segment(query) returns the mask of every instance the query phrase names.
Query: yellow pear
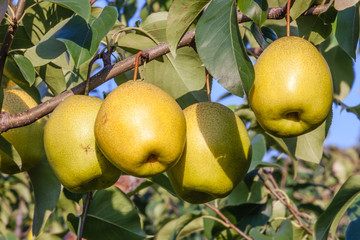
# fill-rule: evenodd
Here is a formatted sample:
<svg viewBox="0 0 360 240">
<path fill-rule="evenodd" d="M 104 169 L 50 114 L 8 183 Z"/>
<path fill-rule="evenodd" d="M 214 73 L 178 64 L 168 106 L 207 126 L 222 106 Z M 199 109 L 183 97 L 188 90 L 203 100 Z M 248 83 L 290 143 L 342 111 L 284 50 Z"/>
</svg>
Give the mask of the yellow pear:
<svg viewBox="0 0 360 240">
<path fill-rule="evenodd" d="M 119 86 L 110 93 L 104 101 L 97 116 L 95 126 L 95 136 L 99 147 L 107 158 L 117 167 L 128 174 L 139 177 L 149 177 L 163 172 L 175 164 L 180 158 L 184 148 L 186 133 L 186 125 L 183 111 L 174 99 L 164 91 L 152 84 L 139 81 L 129 81 Z"/>
<path fill-rule="evenodd" d="M 255 81 L 249 95 L 249 100 L 258 122 L 264 130 L 278 137 L 291 137 L 300 135 L 311 131 L 320 125 L 326 118 L 332 106 L 333 90 L 331 74 L 328 66 L 325 60 L 315 47 L 308 41 L 298 37 L 291 36 L 278 39 L 268 46 L 258 59 L 255 65 Z"/>
<path fill-rule="evenodd" d="M 81 95 L 75 95 L 67 98 L 56 107 L 45 126 L 44 137 L 44 142 L 46 154 L 50 165 L 54 171 L 55 174 L 63 185 L 72 192 L 78 193 L 82 193 L 98 189 L 106 188 L 114 184 L 118 179 L 121 173 L 119 170 L 110 163 L 96 146 L 94 132 L 94 125 L 97 113 L 102 103 L 100 99 L 93 97 Z"/>
<path fill-rule="evenodd" d="M 46 120 L 46 116 L 29 125 L 23 127 L 11 129 L 1 134 L 8 142 L 12 144 L 20 156 L 21 158 L 21 163 L 19 167 L 16 162 L 3 152 L 0 149 L 0 172 L 9 174 L 13 174 L 29 170 L 38 164 L 45 156 L 43 144 L 43 137 L 44 127 Z M 38 105 L 34 99 L 24 91 L 16 89 L 5 89 L 2 111 L 13 113 L 19 113 L 34 107 Z"/>
<path fill-rule="evenodd" d="M 251 162 L 251 143 L 246 129 L 242 121 L 228 108 L 218 103 L 203 102 L 191 105 L 184 110 L 187 127 L 187 137 L 186 144 L 183 156 L 176 165 L 168 170 L 167 173 L 171 183 L 176 193 L 186 201 L 197 204 L 206 202 L 227 196 L 244 177 L 247 172 Z"/>
</svg>

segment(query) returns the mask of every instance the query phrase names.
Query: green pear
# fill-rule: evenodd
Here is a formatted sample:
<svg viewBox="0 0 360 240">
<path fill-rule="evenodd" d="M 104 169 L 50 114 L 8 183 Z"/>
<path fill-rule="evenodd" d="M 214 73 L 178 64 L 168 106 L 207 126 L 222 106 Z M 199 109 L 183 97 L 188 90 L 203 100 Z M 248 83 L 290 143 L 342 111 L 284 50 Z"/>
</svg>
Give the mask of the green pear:
<svg viewBox="0 0 360 240">
<path fill-rule="evenodd" d="M 67 98 L 56 107 L 45 126 L 44 139 L 45 150 L 49 163 L 57 177 L 66 189 L 75 193 L 82 193 L 94 190 L 106 188 L 114 184 L 118 179 L 122 172 L 111 164 L 96 146 L 94 132 L 94 125 L 96 117 L 102 103 L 100 99 L 93 97 L 81 95 L 75 95 Z"/>
<path fill-rule="evenodd" d="M 11 129 L 1 134 L 8 142 L 12 144 L 20 156 L 21 160 L 21 166 L 18 166 L 18 164 L 6 154 L 0 150 L 0 172 L 11 174 L 27 171 L 35 166 L 45 157 L 45 153 L 43 143 L 44 126 L 47 118 L 44 117 L 29 125 L 23 127 Z M 4 97 L 2 111 L 13 113 L 19 113 L 34 107 L 38 105 L 34 99 L 24 91 L 16 89 L 7 89 L 4 93 Z"/>
<path fill-rule="evenodd" d="M 166 172 L 176 193 L 187 202 L 199 204 L 227 196 L 244 177 L 248 171 L 251 161 L 251 143 L 246 129 L 242 121 L 228 108 L 218 103 L 204 102 L 191 105 L 184 110 L 187 127 L 187 138 L 184 153 L 178 163 Z"/>
<path fill-rule="evenodd" d="M 331 74 L 328 66 L 325 60 L 315 47 L 308 41 L 298 37 L 282 37 L 275 41 L 268 46 L 258 59 L 254 67 L 255 71 L 255 77 L 254 84 L 250 92 L 249 97 L 250 104 L 261 127 L 266 131 L 278 137 L 291 137 L 300 135 L 313 130 L 320 125 L 326 118 L 331 109 L 333 97 L 333 88 Z"/>
<path fill-rule="evenodd" d="M 177 103 L 171 96 L 161 89 L 152 84 L 140 81 L 129 81 L 119 86 L 115 89 L 107 96 L 102 105 L 97 116 L 95 124 L 95 136 L 99 147 L 106 157 L 117 167 L 128 174 L 139 177 L 147 177 L 156 175 L 165 171 L 179 160 L 184 149 L 186 133 L 186 125 L 183 111 Z"/>
</svg>

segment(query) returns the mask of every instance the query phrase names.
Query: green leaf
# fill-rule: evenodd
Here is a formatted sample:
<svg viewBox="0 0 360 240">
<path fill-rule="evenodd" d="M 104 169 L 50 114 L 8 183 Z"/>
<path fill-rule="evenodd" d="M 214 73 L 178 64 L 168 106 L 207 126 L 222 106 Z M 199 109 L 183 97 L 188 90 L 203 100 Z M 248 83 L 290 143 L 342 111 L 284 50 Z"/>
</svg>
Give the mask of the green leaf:
<svg viewBox="0 0 360 240">
<path fill-rule="evenodd" d="M 137 0 L 127 0 L 125 4 L 125 6 L 123 6 L 124 12 L 124 14 L 120 16 L 124 18 L 125 19 L 121 19 L 124 20 L 122 21 L 127 23 L 134 15 L 136 11 L 137 7 Z M 143 19 L 147 19 L 142 17 L 141 17 Z"/>
<path fill-rule="evenodd" d="M 260 27 L 265 21 L 267 18 L 268 5 L 267 0 L 249 0 L 243 1 L 245 0 L 238 0 L 237 4 L 241 12 L 242 12 L 247 16 L 252 19 L 255 24 Z"/>
<path fill-rule="evenodd" d="M 346 236 L 344 237 L 348 240 L 356 240 L 360 235 L 360 218 L 357 219 L 353 221 L 351 221 L 346 231 Z"/>
<path fill-rule="evenodd" d="M 2 21 L 4 17 L 8 7 L 8 0 L 1 0 L 0 3 L 0 22 Z"/>
<path fill-rule="evenodd" d="M 283 138 L 276 137 L 268 133 L 261 129 L 256 129 L 256 131 L 264 135 L 266 139 L 266 141 L 269 145 L 271 147 L 278 150 L 283 153 L 287 154 L 290 158 L 291 159 L 294 166 L 293 168 L 294 170 L 294 176 L 298 175 L 297 174 L 297 170 L 298 162 L 295 156 L 296 146 L 296 138 L 288 138 L 286 142 Z"/>
<path fill-rule="evenodd" d="M 56 235 L 49 233 L 41 233 L 37 238 L 36 236 L 36 240 L 62 240 L 62 238 Z"/>
<path fill-rule="evenodd" d="M 200 0 L 196 1 L 190 0 L 175 0 L 171 5 L 167 19 L 166 36 L 169 46 L 171 52 L 174 58 L 176 56 L 176 52 L 178 43 L 182 37 L 196 18 L 201 12 L 206 5 L 211 1 L 209 0 Z"/>
<path fill-rule="evenodd" d="M 12 42 L 10 50 L 11 49 L 23 49 L 28 48 L 33 46 L 33 45 L 28 35 L 25 30 L 24 26 L 20 25 L 21 26 L 18 26 L 16 33 Z M 0 39 L 4 39 L 4 38 L 9 26 L 4 24 L 0 26 Z"/>
<path fill-rule="evenodd" d="M 40 95 L 36 87 L 34 86 L 29 86 L 29 84 L 25 79 L 20 70 L 17 66 L 13 59 L 9 58 L 7 58 L 5 63 L 4 72 L 3 72 L 6 77 L 14 82 L 21 88 L 29 94 L 35 101 L 39 103 L 40 101 Z"/>
<path fill-rule="evenodd" d="M 134 195 L 143 189 L 147 188 L 153 185 L 154 184 L 150 181 L 145 181 L 141 183 L 140 182 L 140 186 L 139 184 L 133 191 L 127 193 L 128 196 L 130 197 Z"/>
<path fill-rule="evenodd" d="M 36 45 L 32 47 L 27 49 L 24 55 L 30 60 L 35 67 L 44 65 L 57 58 L 66 52 L 66 48 L 65 44 L 56 38 L 56 33 L 71 19 L 69 18 L 60 22 L 44 35 L 40 42 Z M 48 50 L 51 49 L 51 51 Z"/>
<path fill-rule="evenodd" d="M 274 239 L 278 240 L 282 240 L 293 239 L 295 238 L 289 238 L 291 237 L 289 236 L 293 236 L 293 231 L 291 221 L 288 219 L 282 222 L 277 233 L 275 234 Z"/>
<path fill-rule="evenodd" d="M 168 93 L 184 108 L 196 102 L 208 100 L 205 89 L 205 70 L 199 57 L 191 47 L 184 47 L 177 50 L 177 57 L 175 58 L 170 54 L 166 54 L 166 55 L 148 63 L 140 68 L 140 76 L 146 81 L 158 86 Z M 161 42 L 162 39 L 165 39 L 165 34 L 167 15 L 164 13 L 157 13 L 149 16 L 145 23 L 140 25 L 147 36 L 133 33 L 127 34 L 118 40 L 118 45 L 125 50 L 134 54 L 141 50 L 144 50 L 156 46 L 156 42 Z M 156 29 L 151 28 L 156 27 Z"/>
<path fill-rule="evenodd" d="M 359 119 L 360 121 L 360 105 L 358 105 L 354 107 L 348 107 L 345 109 L 349 112 L 351 112 L 355 114 Z"/>
<path fill-rule="evenodd" d="M 19 154 L 14 146 L 10 143 L 2 136 L 0 134 L 0 151 L 1 153 L 6 155 L 11 161 L 13 161 L 12 165 L 17 166 L 18 169 L 21 169 L 22 165 L 22 160 Z M 1 161 L 1 157 L 0 155 L 0 159 Z"/>
<path fill-rule="evenodd" d="M 199 214 L 196 214 L 188 213 L 184 215 L 167 223 L 160 229 L 156 235 L 156 239 L 171 240 L 175 240 L 182 239 L 188 235 L 196 231 L 202 230 L 203 228 L 203 221 L 202 217 L 199 217 Z"/>
<path fill-rule="evenodd" d="M 335 24 L 335 36 L 339 44 L 344 50 L 347 54 L 355 60 L 356 58 L 356 49 L 359 38 L 359 6 L 354 6 L 338 12 Z"/>
<path fill-rule="evenodd" d="M 296 19 L 296 23 L 298 27 L 298 35 L 306 39 L 315 45 L 317 45 L 324 41 L 331 33 L 332 32 L 332 28 L 331 24 L 325 24 L 323 20 L 318 16 L 302 16 Z"/>
<path fill-rule="evenodd" d="M 249 235 L 255 240 L 273 240 L 273 238 L 269 236 L 264 235 L 257 230 L 256 228 L 252 228 L 250 231 Z"/>
<path fill-rule="evenodd" d="M 95 239 L 111 240 L 114 239 L 132 239 L 130 240 L 144 239 L 146 235 L 142 232 L 139 214 L 133 202 L 122 191 L 115 187 L 111 187 L 106 189 L 97 191 L 94 193 L 93 198 L 89 207 L 84 228 L 84 233 L 83 237 L 90 240 Z M 79 221 L 78 217 L 72 214 L 68 214 L 68 220 L 72 224 L 73 229 L 77 229 Z"/>
<path fill-rule="evenodd" d="M 41 2 L 41 4 L 35 5 L 29 9 L 27 11 L 23 19 L 22 23 L 27 34 L 31 40 L 34 45 L 38 44 L 49 31 L 65 18 L 69 18 L 73 15 L 73 11 L 55 4 L 48 2 Z M 26 0 L 26 7 L 31 7 L 29 6 L 36 2 L 33 0 Z"/>
<path fill-rule="evenodd" d="M 99 45 L 101 41 L 111 29 L 115 22 L 117 18 L 117 12 L 115 8 L 107 6 L 103 10 L 100 16 L 93 21 L 89 24 L 85 21 L 81 17 L 77 16 L 72 17 L 56 34 L 56 38 L 63 42 L 66 46 L 70 53 L 74 61 L 77 68 L 84 63 L 93 57 L 96 53 L 98 49 Z"/>
<path fill-rule="evenodd" d="M 290 15 L 291 19 L 294 20 L 295 20 L 313 4 L 314 0 L 304 0 L 300 1 L 294 1 L 293 5 L 291 6 Z"/>
<path fill-rule="evenodd" d="M 326 123 L 327 122 L 324 122 L 318 127 L 314 130 L 308 133 L 301 135 L 297 137 L 296 146 L 295 156 L 299 159 L 319 164 L 322 157 L 323 151 L 323 142 L 325 141 Z"/>
<path fill-rule="evenodd" d="M 319 16 L 325 23 L 326 24 L 330 24 L 335 23 L 333 22 L 337 19 L 336 18 L 338 11 L 332 6 L 330 6 L 327 11 L 320 14 Z"/>
<path fill-rule="evenodd" d="M 337 99 L 343 100 L 349 93 L 354 80 L 354 76 L 353 61 L 349 55 L 340 47 L 336 39 L 332 33 L 331 35 L 325 42 L 320 45 L 320 49 L 330 69 L 333 81 L 334 94 Z"/>
<path fill-rule="evenodd" d="M 269 46 L 270 43 L 266 41 L 259 28 L 256 24 L 253 23 L 251 26 L 250 30 L 254 37 L 256 41 L 262 49 L 264 49 Z"/>
<path fill-rule="evenodd" d="M 32 231 L 35 236 L 39 235 L 47 220 L 51 213 L 54 209 L 58 201 L 61 189 L 60 181 L 58 180 L 50 167 L 48 162 L 45 157 L 37 166 L 33 168 L 28 172 L 30 177 L 31 182 L 33 187 L 35 198 L 35 207 L 34 214 Z"/>
<path fill-rule="evenodd" d="M 65 78 L 62 69 L 54 64 L 50 63 L 48 64 L 40 67 L 39 73 L 41 77 L 49 88 L 53 94 L 55 96 L 66 90 L 67 88 Z"/>
<path fill-rule="evenodd" d="M 145 30 L 145 33 L 147 37 L 151 39 L 154 43 L 158 44 L 166 41 L 166 30 L 168 13 L 166 12 L 157 12 L 159 13 L 154 13 L 148 16 L 144 21 L 140 23 L 139 28 Z"/>
<path fill-rule="evenodd" d="M 174 196 L 178 196 L 177 195 L 174 190 L 168 178 L 165 174 L 159 174 L 157 175 L 152 177 L 148 179 L 150 181 L 157 184 L 168 191 L 170 193 Z"/>
<path fill-rule="evenodd" d="M 345 211 L 360 194 L 360 175 L 351 175 L 341 187 L 335 196 L 332 200 L 330 204 L 321 216 L 317 220 L 315 226 L 315 239 L 320 240 L 327 239 L 329 231 L 333 238 L 338 224 Z"/>
<path fill-rule="evenodd" d="M 45 0 L 54 3 L 69 9 L 73 11 L 83 18 L 87 23 L 90 19 L 90 16 L 91 6 L 89 1 L 87 0 Z"/>
<path fill-rule="evenodd" d="M 29 86 L 32 86 L 34 84 L 35 80 L 35 71 L 33 66 L 30 60 L 24 56 L 16 54 L 12 56 L 13 59 L 19 68 L 24 78 L 29 84 Z"/>
<path fill-rule="evenodd" d="M 256 135 L 252 141 L 252 157 L 251 164 L 249 168 L 249 171 L 253 170 L 257 165 L 262 163 L 262 160 L 266 152 L 266 145 L 265 138 L 263 135 L 259 134 L 257 135 Z"/>
<path fill-rule="evenodd" d="M 254 71 L 253 66 L 246 52 L 238 27 L 235 1 L 221 0 L 213 0 L 198 22 L 196 30 L 196 46 L 201 59 L 210 74 L 226 89 L 233 94 L 239 96 L 243 96 L 244 90 L 247 96 L 253 84 L 254 76 Z"/>
<path fill-rule="evenodd" d="M 75 193 L 71 192 L 65 188 L 63 188 L 63 193 L 66 198 L 75 202 L 79 203 L 79 202 L 81 199 L 86 197 L 86 193 Z"/>
</svg>

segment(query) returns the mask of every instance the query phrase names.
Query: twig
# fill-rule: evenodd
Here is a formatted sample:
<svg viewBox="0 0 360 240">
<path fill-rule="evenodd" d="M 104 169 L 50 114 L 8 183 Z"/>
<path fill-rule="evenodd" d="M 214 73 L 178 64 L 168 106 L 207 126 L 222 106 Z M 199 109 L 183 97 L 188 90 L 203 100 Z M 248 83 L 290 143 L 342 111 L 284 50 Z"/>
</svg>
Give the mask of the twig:
<svg viewBox="0 0 360 240">
<path fill-rule="evenodd" d="M 21 18 L 23 12 L 25 7 L 26 1 L 27 0 L 19 0 L 17 6 L 16 5 L 15 15 L 11 16 L 13 17 L 12 22 L 13 24 L 9 25 L 8 29 L 5 35 L 0 51 L 0 88 L 1 90 L 3 74 L 5 64 L 9 49 L 10 49 L 12 43 L 19 24 L 18 19 Z M 0 109 L 2 108 L 1 104 L 0 105 Z"/>
<path fill-rule="evenodd" d="M 275 188 L 276 189 L 280 189 L 278 185 L 271 172 L 271 171 L 268 170 L 264 168 L 262 168 L 262 170 L 267 177 L 273 185 Z M 305 218 L 300 211 L 296 208 L 294 208 L 294 210 L 298 216 L 299 215 L 307 224 L 311 224 L 310 223 L 309 219 Z"/>
<path fill-rule="evenodd" d="M 20 127 L 30 124 L 40 118 L 52 112 L 59 103 L 69 96 L 76 94 L 83 94 L 86 83 L 84 82 L 68 90 L 45 102 L 33 108 L 21 113 L 10 114 L 0 113 L 0 133 L 7 131 L 8 129 Z M 121 61 L 109 66 L 105 66 L 102 70 L 90 78 L 89 83 L 89 91 L 118 75 L 134 68 L 135 64 L 135 55 L 134 55 Z M 143 51 L 147 58 L 147 62 L 151 61 L 170 52 L 168 42 L 164 42 L 154 47 Z M 178 44 L 178 48 L 189 46 L 194 43 L 195 35 L 195 28 L 185 34 Z M 284 16 L 284 7 L 278 8 L 270 8 L 268 12 L 268 19 L 282 19 Z M 238 20 L 239 23 L 249 21 L 249 19 L 243 15 Z M 315 15 L 319 14 L 319 11 L 308 12 L 308 15 Z M 1 53 L 0 55 L 0 61 L 1 59 Z M 143 63 L 139 63 L 141 66 Z"/>
<path fill-rule="evenodd" d="M 264 184 L 265 186 L 271 193 L 273 195 L 282 203 L 285 205 L 297 221 L 300 227 L 301 227 L 307 232 L 311 235 L 313 235 L 313 232 L 305 225 L 303 223 L 298 214 L 298 212 L 293 206 L 290 202 L 284 200 L 284 198 L 279 195 L 267 182 L 261 175 L 259 172 L 257 175 Z"/>
<path fill-rule="evenodd" d="M 101 54 L 102 53 L 98 54 L 94 57 L 93 58 L 90 62 L 88 68 L 87 76 L 86 81 L 85 89 L 84 91 L 84 95 L 88 96 L 87 95 L 89 94 L 90 90 L 89 91 L 90 85 L 90 75 L 92 67 L 95 62 L 95 61 L 99 59 L 101 55 Z"/>
<path fill-rule="evenodd" d="M 327 4 L 323 5 L 316 5 L 312 7 L 311 7 L 302 14 L 303 16 L 312 15 L 319 15 L 327 11 L 334 1 L 335 0 L 330 0 Z"/>
<path fill-rule="evenodd" d="M 243 237 L 248 240 L 252 240 L 252 238 L 248 236 L 238 228 L 232 223 L 230 221 L 225 215 L 223 215 L 219 209 L 213 206 L 208 203 L 205 203 L 204 205 L 211 209 L 220 217 L 224 220 L 227 225 L 238 233 Z"/>
<path fill-rule="evenodd" d="M 77 239 L 80 240 L 82 239 L 83 233 L 85 222 L 85 221 L 87 214 L 90 203 L 92 199 L 92 191 L 88 192 L 86 197 L 86 201 L 83 207 L 83 211 L 81 216 L 81 220 L 78 232 L 78 236 Z"/>
</svg>

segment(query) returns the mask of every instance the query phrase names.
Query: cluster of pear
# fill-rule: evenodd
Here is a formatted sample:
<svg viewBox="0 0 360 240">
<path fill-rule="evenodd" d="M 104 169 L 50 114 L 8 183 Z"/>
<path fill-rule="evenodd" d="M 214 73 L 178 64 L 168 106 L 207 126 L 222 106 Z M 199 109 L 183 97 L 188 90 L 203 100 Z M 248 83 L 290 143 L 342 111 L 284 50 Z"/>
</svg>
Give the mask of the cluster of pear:
<svg viewBox="0 0 360 240">
<path fill-rule="evenodd" d="M 251 160 L 251 143 L 246 129 L 242 121 L 228 108 L 218 103 L 206 102 L 196 103 L 182 110 L 175 100 L 163 90 L 149 83 L 138 81 L 130 81 L 119 86 L 110 93 L 104 101 L 90 96 L 72 96 L 67 98 L 56 107 L 49 119 L 45 117 L 28 126 L 10 130 L 0 135 L 13 145 L 13 152 L 9 154 L 0 150 L 0 172 L 11 174 L 29 170 L 41 161 L 46 154 L 50 165 L 63 186 L 73 192 L 85 192 L 108 187 L 115 183 L 122 172 L 139 177 L 149 177 L 166 172 L 175 191 L 180 197 L 191 203 L 203 203 L 228 195 L 247 173 Z M 264 51 L 255 64 L 255 81 L 249 95 L 250 104 L 261 127 L 271 134 L 281 137 L 294 137 L 308 132 L 319 126 L 325 120 L 331 108 L 333 88 L 330 71 L 324 59 L 313 45 L 303 39 L 296 37 L 284 37 L 275 41 Z M 38 104 L 22 90 L 8 89 L 5 92 L 2 111 L 13 113 L 22 112 Z M 11 155 L 19 154 L 21 162 L 14 160 Z"/>
<path fill-rule="evenodd" d="M 67 98 L 56 107 L 45 126 L 44 135 L 44 144 L 49 163 L 59 180 L 68 190 L 78 193 L 109 187 L 116 182 L 122 172 L 139 177 L 151 177 L 166 171 L 172 185 L 180 197 L 191 203 L 203 203 L 229 194 L 233 189 L 244 177 L 249 167 L 251 159 L 251 143 L 246 129 L 240 118 L 229 109 L 221 104 L 207 102 L 193 104 L 183 111 L 176 101 L 166 92 L 152 84 L 140 81 L 130 81 L 119 86 L 110 93 L 104 101 L 90 96 L 72 96 Z"/>
<path fill-rule="evenodd" d="M 192 203 L 201 203 L 225 196 L 243 179 L 249 167 L 251 159 L 251 143 L 245 127 L 241 120 L 229 109 L 221 104 L 206 102 L 193 104 L 183 111 L 174 99 L 161 89 L 149 83 L 132 81 L 121 85 L 109 94 L 99 110 L 95 124 L 95 135 L 98 146 L 104 154 L 114 165 L 125 173 L 140 177 L 150 177 L 166 171 L 172 185 L 177 194 L 185 200 Z"/>
<path fill-rule="evenodd" d="M 140 81 L 130 81 L 119 86 L 110 93 L 104 101 L 88 96 L 71 96 L 60 103 L 50 116 L 45 127 L 44 136 L 44 144 L 47 157 L 50 164 L 61 183 L 69 190 L 73 192 L 84 192 L 108 187 L 116 182 L 122 172 L 139 177 L 150 177 L 167 171 L 168 176 L 177 194 L 185 200 L 192 203 L 203 203 L 229 194 L 233 189 L 244 177 L 249 167 L 251 159 L 251 143 L 246 128 L 240 119 L 229 109 L 221 104 L 207 102 L 194 104 L 183 110 L 169 94 L 152 84 Z"/>
<path fill-rule="evenodd" d="M 112 91 L 104 101 L 94 97 L 79 95 L 71 96 L 62 101 L 51 114 L 49 118 L 45 117 L 28 126 L 12 129 L 0 135 L 13 145 L 15 154 L 20 154 L 21 163 L 16 162 L 12 157 L 0 150 L 0 172 L 11 174 L 29 170 L 38 164 L 46 155 L 50 165 L 63 186 L 72 192 L 81 193 L 108 187 L 115 183 L 122 172 L 139 177 L 150 177 L 166 171 L 173 187 L 180 197 L 191 203 L 201 203 L 225 196 L 243 179 L 249 167 L 251 159 L 251 143 L 244 124 L 231 110 L 221 104 L 206 102 L 191 105 L 183 111 L 174 99 L 164 91 L 150 83 L 130 81 L 121 85 Z M 36 102 L 23 90 L 6 89 L 2 111 L 13 113 L 21 112 L 37 106 Z"/>
</svg>

